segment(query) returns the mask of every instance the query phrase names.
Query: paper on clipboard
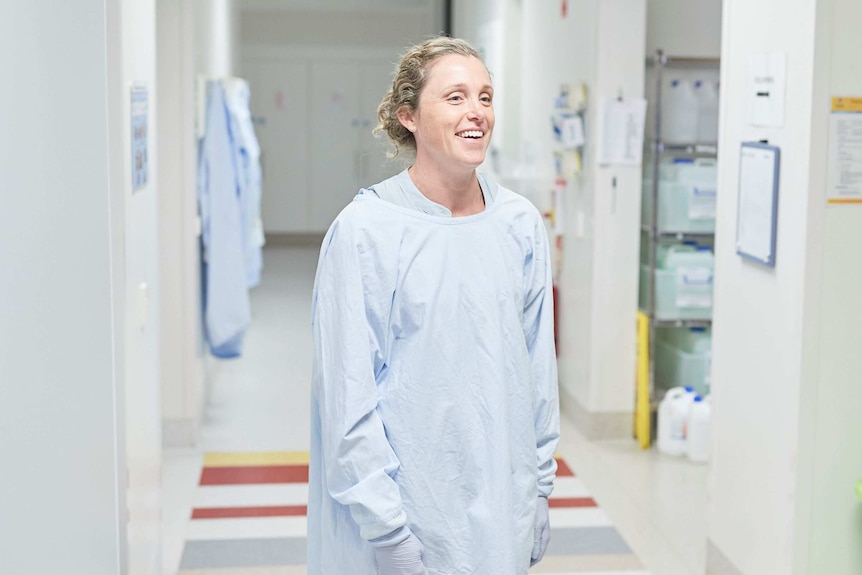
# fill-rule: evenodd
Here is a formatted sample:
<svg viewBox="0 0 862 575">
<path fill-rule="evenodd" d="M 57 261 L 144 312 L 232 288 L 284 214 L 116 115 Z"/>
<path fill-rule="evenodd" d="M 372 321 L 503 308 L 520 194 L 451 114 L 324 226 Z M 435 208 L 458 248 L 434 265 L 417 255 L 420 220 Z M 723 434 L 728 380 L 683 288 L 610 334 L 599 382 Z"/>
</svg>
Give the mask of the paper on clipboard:
<svg viewBox="0 0 862 575">
<path fill-rule="evenodd" d="M 776 219 L 777 187 L 779 151 L 775 147 L 756 144 L 742 144 L 740 161 L 738 219 L 737 232 L 737 251 L 742 255 L 768 265 L 774 265 L 774 248 Z"/>
<path fill-rule="evenodd" d="M 647 102 L 644 98 L 632 99 L 618 99 L 608 98 L 603 101 L 601 121 L 602 125 L 602 140 L 599 145 L 598 156 L 598 164 L 637 165 L 642 163 L 645 120 Z"/>
</svg>

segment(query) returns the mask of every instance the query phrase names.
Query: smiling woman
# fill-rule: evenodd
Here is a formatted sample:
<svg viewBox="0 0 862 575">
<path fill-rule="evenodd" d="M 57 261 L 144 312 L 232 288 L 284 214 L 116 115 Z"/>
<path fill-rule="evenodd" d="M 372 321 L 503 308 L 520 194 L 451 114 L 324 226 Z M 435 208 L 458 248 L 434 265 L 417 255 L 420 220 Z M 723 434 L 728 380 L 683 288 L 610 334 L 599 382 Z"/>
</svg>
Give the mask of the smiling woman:
<svg viewBox="0 0 862 575">
<path fill-rule="evenodd" d="M 494 127 L 493 92 L 490 75 L 475 49 L 461 39 L 435 38 L 411 49 L 401 58 L 393 83 L 378 109 L 379 128 L 412 163 L 404 172 L 360 192 L 331 225 L 323 242 L 313 296 L 312 319 L 314 343 L 308 521 L 308 565 L 310 575 L 414 575 L 494 573 L 522 575 L 543 557 L 549 539 L 548 504 L 557 468 L 554 455 L 559 437 L 559 423 L 549 249 L 542 217 L 528 201 L 476 171 L 483 161 Z"/>
</svg>

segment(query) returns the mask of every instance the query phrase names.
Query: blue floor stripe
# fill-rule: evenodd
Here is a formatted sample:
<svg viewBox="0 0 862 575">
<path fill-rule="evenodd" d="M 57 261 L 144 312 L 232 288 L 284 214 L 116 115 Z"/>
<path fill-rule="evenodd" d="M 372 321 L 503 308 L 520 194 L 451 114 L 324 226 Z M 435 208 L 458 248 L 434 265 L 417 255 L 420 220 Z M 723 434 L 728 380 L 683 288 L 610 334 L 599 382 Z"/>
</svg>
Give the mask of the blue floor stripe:
<svg viewBox="0 0 862 575">
<path fill-rule="evenodd" d="M 633 552 L 614 527 L 551 528 L 551 539 L 547 551 L 547 555 L 596 555 L 629 554 Z"/>
<path fill-rule="evenodd" d="M 184 570 L 193 569 L 244 567 L 268 567 L 286 565 L 303 565 L 307 562 L 306 549 L 306 538 L 267 538 L 261 539 L 207 540 L 187 541 L 182 558 L 180 568 Z M 616 555 L 629 554 L 633 553 L 614 527 L 584 527 L 582 528 L 553 528 L 547 556 L 596 555 Z"/>
<path fill-rule="evenodd" d="M 186 541 L 180 569 L 194 569 L 240 567 L 260 567 L 286 565 L 304 565 L 306 561 L 306 538 L 273 538 L 267 539 L 203 540 Z"/>
</svg>

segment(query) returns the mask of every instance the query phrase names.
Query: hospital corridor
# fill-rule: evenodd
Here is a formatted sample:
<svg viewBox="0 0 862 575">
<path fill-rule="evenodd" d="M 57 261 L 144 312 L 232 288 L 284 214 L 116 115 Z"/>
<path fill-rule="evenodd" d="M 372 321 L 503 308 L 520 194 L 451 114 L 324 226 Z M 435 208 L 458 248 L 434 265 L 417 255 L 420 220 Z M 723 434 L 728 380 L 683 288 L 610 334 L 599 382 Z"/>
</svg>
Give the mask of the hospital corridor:
<svg viewBox="0 0 862 575">
<path fill-rule="evenodd" d="M 219 364 L 205 406 L 199 449 L 165 451 L 163 573 L 230 575 L 304 575 L 309 433 L 310 332 L 288 327 L 308 324 L 318 247 L 276 247 L 264 249 L 264 278 L 252 298 L 255 320 L 248 334 L 243 358 Z M 634 546 L 653 562 L 652 573 L 693 573 L 704 554 L 705 469 L 678 461 L 662 462 L 656 455 L 645 459 L 629 440 L 592 443 L 564 422 L 558 458 L 560 466 L 551 502 L 552 538 L 548 556 L 530 573 L 644 575 L 647 571 Z M 674 500 L 668 510 L 655 509 L 664 498 Z"/>
<path fill-rule="evenodd" d="M 4 0 L 0 4 L 0 394 L 0 575 L 862 575 L 862 98 L 862 3 L 855 0 Z"/>
</svg>

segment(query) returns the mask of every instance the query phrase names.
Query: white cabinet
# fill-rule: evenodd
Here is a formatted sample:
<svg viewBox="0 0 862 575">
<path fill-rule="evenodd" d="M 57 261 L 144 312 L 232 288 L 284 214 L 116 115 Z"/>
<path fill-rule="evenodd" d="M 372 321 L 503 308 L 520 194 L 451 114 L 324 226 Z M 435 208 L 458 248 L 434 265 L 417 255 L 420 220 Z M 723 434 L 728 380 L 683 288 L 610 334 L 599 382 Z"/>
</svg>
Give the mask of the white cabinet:
<svg viewBox="0 0 862 575">
<path fill-rule="evenodd" d="M 391 80 L 395 50 L 390 57 L 350 57 L 246 58 L 243 68 L 252 90 L 252 109 L 263 153 L 263 219 L 266 232 L 274 233 L 309 233 L 325 231 L 343 207 L 349 203 L 359 188 L 375 183 L 399 171 L 401 165 L 386 160 L 387 143 L 385 138 L 374 138 L 371 133 L 376 124 L 377 107 Z"/>
<path fill-rule="evenodd" d="M 255 122 L 255 129 L 262 151 L 261 161 L 263 174 L 262 216 L 266 232 L 305 232 L 308 228 L 309 196 L 307 192 L 310 186 L 309 153 L 306 141 L 310 123 L 306 108 L 308 104 L 308 62 L 301 59 L 285 59 L 278 61 L 253 61 L 244 63 L 243 72 L 249 82 L 251 91 L 251 107 Z"/>
</svg>

